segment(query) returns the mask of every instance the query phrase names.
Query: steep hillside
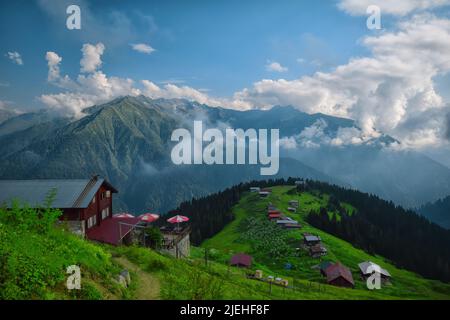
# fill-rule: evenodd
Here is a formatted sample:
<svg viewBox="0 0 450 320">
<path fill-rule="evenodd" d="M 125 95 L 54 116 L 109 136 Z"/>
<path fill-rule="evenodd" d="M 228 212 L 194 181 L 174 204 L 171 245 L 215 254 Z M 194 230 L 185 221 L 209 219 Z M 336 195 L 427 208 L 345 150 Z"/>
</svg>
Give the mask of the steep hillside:
<svg viewBox="0 0 450 320">
<path fill-rule="evenodd" d="M 53 210 L 38 211 L 17 206 L 12 211 L 0 210 L 0 299 L 196 299 L 368 299 L 450 299 L 450 285 L 422 278 L 413 273 L 398 268 L 380 256 L 370 255 L 337 238 L 306 224 L 303 220 L 308 210 L 320 207 L 327 202 L 327 196 L 304 193 L 298 197 L 302 206 L 298 213 L 290 215 L 305 224 L 302 230 L 319 234 L 330 251 L 327 260 L 340 261 L 351 267 L 356 283 L 356 289 L 346 289 L 326 285 L 318 270 L 310 268 L 319 262 L 304 254 L 289 256 L 299 242 L 299 230 L 283 233 L 281 229 L 277 230 L 270 228 L 270 232 L 258 229 L 265 219 L 266 204 L 270 201 L 282 209 L 293 196 L 289 193 L 293 187 L 273 187 L 273 194 L 267 199 L 262 200 L 255 194 L 245 193 L 238 204 L 232 210 L 236 218 L 220 232 L 199 247 L 192 247 L 190 259 L 176 259 L 143 247 L 131 246 L 114 247 L 93 243 L 79 238 L 64 229 L 64 225 L 54 225 L 60 212 Z M 377 291 L 368 291 L 357 275 L 355 264 L 363 260 L 371 260 L 388 269 L 393 277 L 392 284 Z M 228 266 L 230 255 L 237 252 L 248 252 L 254 256 L 254 264 L 250 271 Z M 67 274 L 66 267 L 77 264 L 81 270 L 81 290 L 69 291 L 66 287 Z M 273 275 L 290 281 L 287 288 L 248 278 L 256 269 L 263 270 L 265 276 Z M 124 268 L 131 273 L 131 284 L 125 289 L 114 280 Z M 284 268 L 286 261 L 292 264 L 291 271 Z M 352 206 L 342 202 L 349 212 L 353 212 Z"/>
<path fill-rule="evenodd" d="M 369 254 L 345 241 L 312 226 L 307 223 L 306 219 L 310 212 L 318 210 L 322 207 L 327 207 L 329 198 L 327 194 L 316 194 L 305 192 L 298 195 L 292 193 L 293 186 L 272 187 L 272 193 L 267 199 L 261 199 L 257 193 L 246 193 L 232 210 L 236 218 L 216 235 L 202 243 L 201 247 L 210 249 L 210 258 L 219 263 L 225 263 L 233 253 L 244 252 L 252 255 L 254 259 L 253 269 L 262 269 L 264 274 L 283 278 L 295 283 L 298 281 L 311 282 L 310 288 L 322 284 L 323 295 L 318 289 L 312 290 L 316 297 L 327 298 L 329 293 L 333 292 L 334 298 L 369 299 L 450 299 L 450 286 L 437 281 L 427 280 L 416 274 L 397 267 L 394 263 L 378 255 Z M 356 285 L 355 289 L 335 288 L 324 284 L 325 280 L 318 270 L 314 268 L 320 261 L 339 261 L 351 269 Z M 359 276 L 358 263 L 371 260 L 389 271 L 392 276 L 391 284 L 387 285 L 376 291 L 369 291 L 364 282 Z M 270 202 L 289 216 L 302 224 L 302 229 L 287 231 L 277 227 L 271 228 L 267 219 L 267 206 Z M 295 249 L 301 247 L 302 232 L 308 232 L 320 236 L 328 251 L 328 255 L 319 259 L 310 257 L 303 249 Z M 295 213 L 290 213 L 286 210 L 288 206 L 288 201 L 293 199 L 300 201 L 300 209 Z M 347 203 L 340 203 L 351 214 L 357 210 Z M 288 271 L 285 267 L 287 262 L 293 267 Z M 303 292 L 302 296 L 308 297 L 310 293 Z"/>
</svg>

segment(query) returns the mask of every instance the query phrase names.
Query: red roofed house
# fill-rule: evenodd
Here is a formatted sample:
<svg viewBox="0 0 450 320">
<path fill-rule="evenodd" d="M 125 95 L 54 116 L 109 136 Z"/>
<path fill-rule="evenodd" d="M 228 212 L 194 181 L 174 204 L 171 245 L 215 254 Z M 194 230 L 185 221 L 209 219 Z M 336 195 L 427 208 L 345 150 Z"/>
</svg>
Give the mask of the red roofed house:
<svg viewBox="0 0 450 320">
<path fill-rule="evenodd" d="M 331 265 L 327 268 L 325 270 L 325 274 L 327 278 L 327 282 L 328 284 L 341 287 L 354 288 L 354 282 L 352 274 L 350 270 L 350 269 L 338 262 L 338 263 Z"/>
<path fill-rule="evenodd" d="M 248 255 L 241 253 L 240 253 L 231 257 L 230 261 L 230 265 L 233 266 L 240 267 L 244 267 L 248 268 L 251 267 L 252 261 L 252 257 Z"/>
<path fill-rule="evenodd" d="M 126 235 L 130 233 L 134 226 L 139 222 L 137 218 L 125 219 L 120 219 L 112 218 L 112 194 L 118 192 L 108 181 L 97 176 L 94 176 L 90 179 L 47 179 L 25 180 L 0 180 L 0 205 L 4 205 L 9 209 L 12 200 L 17 199 L 27 204 L 33 208 L 38 208 L 45 207 L 45 202 L 48 195 L 55 192 L 54 198 L 49 207 L 61 210 L 62 214 L 60 218 L 61 222 L 67 225 L 69 230 L 81 236 L 92 240 L 109 243 L 116 245 L 122 243 Z"/>
<path fill-rule="evenodd" d="M 272 213 L 268 215 L 269 220 L 276 219 L 280 219 L 281 217 L 281 213 Z"/>
</svg>

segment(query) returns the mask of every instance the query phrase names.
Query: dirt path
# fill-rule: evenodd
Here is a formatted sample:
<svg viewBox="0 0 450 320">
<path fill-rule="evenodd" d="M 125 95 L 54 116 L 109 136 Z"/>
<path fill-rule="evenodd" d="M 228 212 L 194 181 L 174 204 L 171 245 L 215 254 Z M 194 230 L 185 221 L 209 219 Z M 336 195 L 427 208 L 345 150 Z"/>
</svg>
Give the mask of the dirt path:
<svg viewBox="0 0 450 320">
<path fill-rule="evenodd" d="M 159 280 L 155 277 L 145 272 L 136 265 L 123 256 L 118 258 L 114 258 L 115 261 L 122 266 L 130 271 L 134 272 L 137 275 L 138 279 L 131 279 L 133 281 L 137 280 L 137 284 L 136 295 L 135 300 L 155 300 L 159 299 L 160 285 Z"/>
</svg>

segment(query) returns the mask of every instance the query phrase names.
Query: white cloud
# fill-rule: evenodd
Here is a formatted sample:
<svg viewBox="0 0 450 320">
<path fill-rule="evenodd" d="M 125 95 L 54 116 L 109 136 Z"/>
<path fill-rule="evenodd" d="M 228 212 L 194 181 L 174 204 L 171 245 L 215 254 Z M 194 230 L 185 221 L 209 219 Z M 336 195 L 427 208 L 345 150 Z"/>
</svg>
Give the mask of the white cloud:
<svg viewBox="0 0 450 320">
<path fill-rule="evenodd" d="M 375 132 L 371 135 L 366 135 L 363 131 L 356 127 L 339 127 L 335 133 L 327 132 L 328 124 L 324 119 L 320 118 L 310 126 L 305 128 L 298 134 L 294 136 L 286 137 L 280 139 L 280 146 L 285 149 L 295 149 L 299 147 L 306 148 L 317 148 L 323 145 L 339 147 L 350 145 L 359 145 L 365 143 L 370 144 L 373 138 L 379 137 L 379 133 Z"/>
<path fill-rule="evenodd" d="M 18 65 L 23 65 L 23 60 L 19 52 L 13 51 L 15 52 L 7 52 L 6 56 L 14 63 Z"/>
<path fill-rule="evenodd" d="M 99 43 L 95 45 L 89 44 L 84 44 L 81 50 L 83 54 L 83 57 L 80 62 L 81 68 L 81 72 L 89 73 L 90 72 L 94 72 L 102 65 L 101 57 L 104 51 L 105 47 L 102 43 Z"/>
<path fill-rule="evenodd" d="M 224 99 L 219 99 L 213 98 L 209 96 L 205 93 L 201 91 L 188 86 L 178 86 L 174 84 L 168 83 L 161 87 L 152 82 L 148 80 L 142 80 L 141 82 L 143 86 L 142 94 L 143 94 L 151 98 L 164 98 L 168 99 L 175 98 L 181 98 L 189 100 L 196 101 L 202 104 L 207 104 L 211 106 L 219 106 L 223 105 L 228 104 L 228 101 Z"/>
<path fill-rule="evenodd" d="M 48 63 L 48 69 L 49 67 L 48 74 L 48 81 L 53 81 L 59 78 L 60 76 L 60 72 L 59 65 L 62 60 L 63 59 L 54 52 L 47 52 L 46 55 L 46 59 Z"/>
<path fill-rule="evenodd" d="M 48 80 L 52 83 L 66 91 L 55 94 L 43 94 L 38 98 L 49 107 L 65 114 L 72 116 L 79 117 L 83 116 L 82 110 L 87 107 L 97 104 L 106 102 L 119 96 L 128 95 L 137 95 L 142 94 L 140 90 L 134 87 L 134 81 L 128 78 L 108 77 L 101 71 L 95 71 L 101 64 L 100 58 L 106 48 L 100 43 L 96 45 L 86 44 L 82 48 L 83 56 L 80 63 L 82 66 L 82 72 L 90 72 L 87 74 L 79 74 L 74 81 L 67 75 L 61 76 L 59 67 L 62 59 L 59 55 L 53 52 L 47 52 L 46 57 L 49 69 Z"/>
<path fill-rule="evenodd" d="M 105 47 L 101 44 L 93 45 L 87 44 L 83 46 L 83 64 L 90 72 L 86 75 L 80 75 L 73 81 L 59 75 L 60 59 L 48 57 L 49 65 L 49 79 L 52 73 L 52 82 L 66 89 L 66 92 L 41 96 L 41 100 L 48 105 L 80 115 L 82 108 L 107 101 L 120 95 L 131 95 L 144 94 L 153 98 L 183 98 L 214 106 L 220 106 L 243 110 L 258 108 L 266 109 L 276 105 L 292 105 L 302 111 L 310 113 L 321 113 L 354 119 L 359 128 L 341 129 L 332 137 L 322 134 L 320 124 L 303 132 L 296 144 L 306 143 L 310 146 L 319 143 L 327 143 L 331 145 L 342 145 L 363 143 L 376 136 L 381 132 L 389 134 L 400 140 L 407 147 L 419 147 L 443 144 L 445 140 L 447 126 L 445 115 L 449 113 L 449 109 L 436 91 L 433 80 L 436 75 L 442 75 L 450 72 L 450 20 L 427 14 L 422 14 L 400 20 L 393 31 L 374 34 L 363 38 L 361 42 L 370 52 L 370 56 L 353 58 L 329 72 L 319 72 L 293 80 L 275 80 L 263 79 L 227 98 L 212 97 L 206 92 L 184 85 L 169 83 L 159 86 L 150 80 L 146 80 L 136 83 L 131 79 L 108 77 L 102 72 L 96 69 L 101 66 L 101 57 Z M 307 139 L 307 135 L 313 132 L 323 139 Z M 285 146 L 294 146 L 292 140 L 286 139 Z"/>
<path fill-rule="evenodd" d="M 413 12 L 436 8 L 450 4 L 450 0 L 376 0 L 378 1 L 370 0 L 340 0 L 338 7 L 342 10 L 352 15 L 366 15 L 367 8 L 371 5 L 375 5 L 381 8 L 381 14 L 388 14 L 398 16 L 403 16 Z"/>
<path fill-rule="evenodd" d="M 133 44 L 131 45 L 133 49 L 133 50 L 137 51 L 141 53 L 150 54 L 156 50 L 149 45 L 144 43 L 139 43 L 137 44 Z"/>
<path fill-rule="evenodd" d="M 266 69 L 267 71 L 276 72 L 287 72 L 288 70 L 288 68 L 283 66 L 278 62 L 268 62 L 267 66 L 266 64 Z"/>
<path fill-rule="evenodd" d="M 293 137 L 284 137 L 279 140 L 279 146 L 284 149 L 290 150 L 291 149 L 296 149 L 297 147 L 297 142 L 295 138 Z"/>
<path fill-rule="evenodd" d="M 311 113 L 320 112 L 327 114 L 355 119 L 365 134 L 371 135 L 376 129 L 390 134 L 409 145 L 417 147 L 425 144 L 442 142 L 444 119 L 443 115 L 444 109 L 443 100 L 434 89 L 433 79 L 436 75 L 448 73 L 450 68 L 450 20 L 439 18 L 429 14 L 423 14 L 399 22 L 395 32 L 385 32 L 379 35 L 366 37 L 362 42 L 372 53 L 371 57 L 353 58 L 346 64 L 339 66 L 329 73 L 318 72 L 313 75 L 290 81 L 282 79 L 276 80 L 264 79 L 253 84 L 251 88 L 237 92 L 234 96 L 253 107 L 265 108 L 275 105 L 292 105 L 303 111 Z M 421 135 L 426 135 L 427 139 L 417 139 Z"/>
</svg>

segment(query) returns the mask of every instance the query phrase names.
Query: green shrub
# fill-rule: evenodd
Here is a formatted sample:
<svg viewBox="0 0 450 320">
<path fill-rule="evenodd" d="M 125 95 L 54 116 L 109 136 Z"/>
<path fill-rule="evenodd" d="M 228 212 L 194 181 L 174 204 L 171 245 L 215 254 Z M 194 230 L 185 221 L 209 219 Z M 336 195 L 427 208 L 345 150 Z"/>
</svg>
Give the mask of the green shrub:
<svg viewBox="0 0 450 320">
<path fill-rule="evenodd" d="M 159 249 L 161 246 L 163 240 L 163 236 L 159 228 L 151 226 L 145 229 L 145 233 L 147 237 L 147 241 L 149 242 L 151 247 L 155 249 Z"/>
<path fill-rule="evenodd" d="M 64 298 L 65 282 L 67 278 L 66 268 L 71 265 L 78 265 L 81 269 L 82 281 L 91 277 L 100 278 L 109 278 L 111 273 L 118 272 L 116 267 L 112 264 L 110 254 L 103 250 L 101 246 L 95 245 L 59 228 L 55 227 L 55 223 L 60 213 L 57 209 L 33 209 L 14 201 L 11 210 L 0 209 L 0 299 L 52 299 L 58 296 L 55 292 L 59 290 Z M 85 299 L 98 298 L 97 293 L 88 285 L 85 292 L 81 293 Z"/>
</svg>

